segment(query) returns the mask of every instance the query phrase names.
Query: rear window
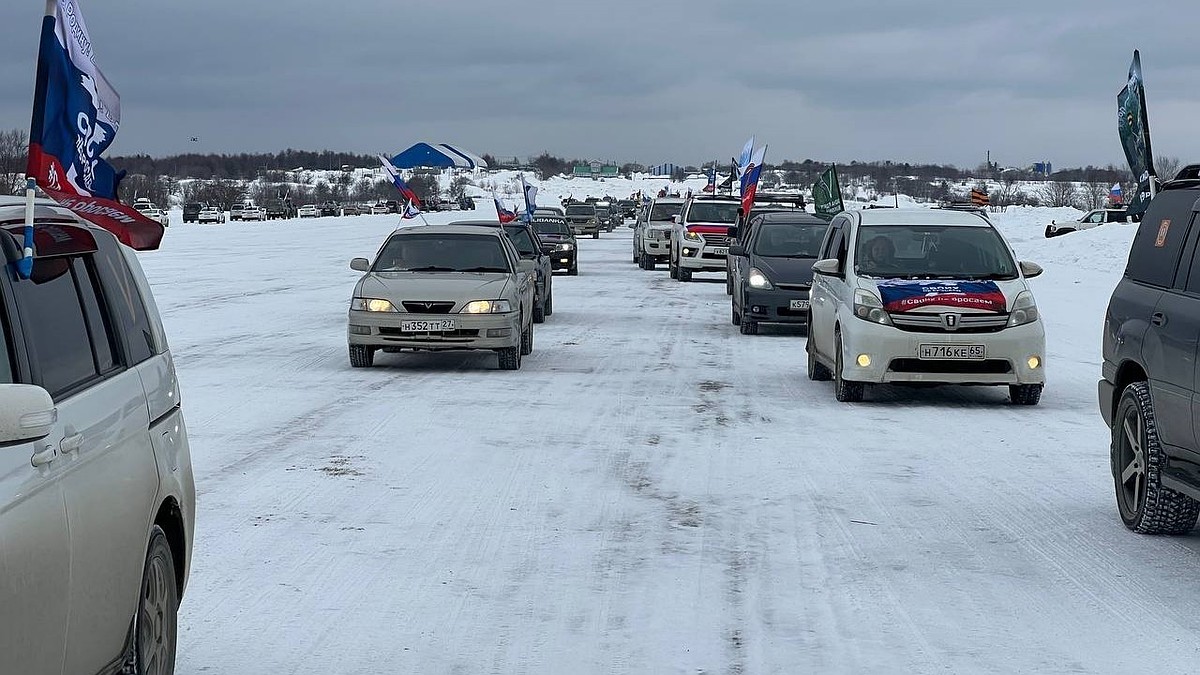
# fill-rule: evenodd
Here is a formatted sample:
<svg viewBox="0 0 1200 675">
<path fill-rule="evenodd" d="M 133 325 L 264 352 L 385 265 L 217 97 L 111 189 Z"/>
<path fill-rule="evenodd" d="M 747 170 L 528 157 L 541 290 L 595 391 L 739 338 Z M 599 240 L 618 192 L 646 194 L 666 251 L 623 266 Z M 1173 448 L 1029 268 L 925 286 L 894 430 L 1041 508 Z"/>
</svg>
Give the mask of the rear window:
<svg viewBox="0 0 1200 675">
<path fill-rule="evenodd" d="M 1192 207 L 1198 195 L 1193 190 L 1175 190 L 1159 193 L 1151 203 L 1143 218 L 1133 241 L 1126 269 L 1126 276 L 1135 281 L 1163 288 L 1172 286 L 1192 217 Z"/>
</svg>

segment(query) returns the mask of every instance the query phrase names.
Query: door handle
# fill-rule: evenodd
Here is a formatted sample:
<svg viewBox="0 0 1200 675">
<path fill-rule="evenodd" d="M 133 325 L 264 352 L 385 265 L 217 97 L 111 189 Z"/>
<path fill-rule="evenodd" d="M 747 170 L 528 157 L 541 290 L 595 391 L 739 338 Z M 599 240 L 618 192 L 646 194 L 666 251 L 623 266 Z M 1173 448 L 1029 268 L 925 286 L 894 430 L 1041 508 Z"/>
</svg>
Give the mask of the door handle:
<svg viewBox="0 0 1200 675">
<path fill-rule="evenodd" d="M 83 443 L 83 434 L 76 433 L 63 439 L 60 444 L 60 449 L 63 454 L 69 454 L 79 450 Z"/>
<path fill-rule="evenodd" d="M 57 456 L 57 450 L 54 445 L 46 444 L 39 451 L 34 453 L 31 457 L 31 465 L 35 467 L 41 467 L 53 461 Z"/>
<path fill-rule="evenodd" d="M 1156 326 L 1164 326 L 1167 322 L 1167 317 L 1164 313 L 1160 312 L 1154 312 L 1151 317 L 1151 323 Z"/>
</svg>

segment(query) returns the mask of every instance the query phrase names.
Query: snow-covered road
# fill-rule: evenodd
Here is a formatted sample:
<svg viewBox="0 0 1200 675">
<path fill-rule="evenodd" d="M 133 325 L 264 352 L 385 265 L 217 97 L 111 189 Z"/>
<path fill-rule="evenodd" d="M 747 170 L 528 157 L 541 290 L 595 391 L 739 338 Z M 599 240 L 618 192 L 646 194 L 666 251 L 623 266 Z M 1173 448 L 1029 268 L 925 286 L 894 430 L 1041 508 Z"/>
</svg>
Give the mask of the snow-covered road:
<svg viewBox="0 0 1200 675">
<path fill-rule="evenodd" d="M 171 228 L 164 251 L 143 256 L 177 359 L 199 493 L 195 557 L 180 619 L 179 673 L 231 674 L 1048 672 L 1194 673 L 1200 658 L 1200 537 L 1148 538 L 1126 532 L 1116 515 L 1107 461 L 1107 432 L 1095 409 L 1101 318 L 1132 230 L 1115 227 L 1045 242 L 1040 212 L 997 215 L 1023 257 L 1045 264 L 1048 273 L 1033 282 L 1048 327 L 1050 384 L 1039 408 L 1012 408 L 1001 389 L 877 389 L 859 406 L 835 403 L 831 386 L 804 378 L 804 335 L 770 328 L 758 337 L 737 334 L 719 276 L 686 285 L 632 265 L 628 229 L 581 243 L 580 277 L 555 277 L 555 314 L 535 331 L 535 350 L 518 372 L 497 371 L 493 355 L 380 355 L 374 370 L 349 369 L 344 336 L 353 255 L 373 255 L 395 216 Z"/>
</svg>

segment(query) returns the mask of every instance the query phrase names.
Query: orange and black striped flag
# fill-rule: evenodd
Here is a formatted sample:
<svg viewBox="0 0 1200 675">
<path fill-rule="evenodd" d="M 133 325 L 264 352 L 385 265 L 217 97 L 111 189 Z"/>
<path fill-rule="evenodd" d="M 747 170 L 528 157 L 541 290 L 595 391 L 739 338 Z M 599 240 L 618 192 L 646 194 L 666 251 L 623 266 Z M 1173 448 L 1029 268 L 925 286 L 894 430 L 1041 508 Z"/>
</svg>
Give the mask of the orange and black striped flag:
<svg viewBox="0 0 1200 675">
<path fill-rule="evenodd" d="M 982 190 L 975 188 L 973 188 L 970 193 L 971 202 L 976 206 L 988 206 L 990 203 L 988 193 Z"/>
</svg>

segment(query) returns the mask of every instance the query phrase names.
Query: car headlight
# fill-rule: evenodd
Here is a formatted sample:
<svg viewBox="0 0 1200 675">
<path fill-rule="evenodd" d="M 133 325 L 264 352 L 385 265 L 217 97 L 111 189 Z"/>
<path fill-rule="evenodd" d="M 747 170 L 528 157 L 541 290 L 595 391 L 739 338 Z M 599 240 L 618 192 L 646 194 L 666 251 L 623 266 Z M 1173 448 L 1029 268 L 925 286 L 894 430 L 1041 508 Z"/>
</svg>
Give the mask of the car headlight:
<svg viewBox="0 0 1200 675">
<path fill-rule="evenodd" d="M 697 242 L 702 241 L 701 237 L 697 232 L 687 231 L 684 236 L 684 239 Z"/>
<path fill-rule="evenodd" d="M 510 301 L 502 299 L 500 300 L 478 300 L 467 303 L 460 311 L 460 313 L 473 314 L 504 313 L 512 311 Z"/>
<path fill-rule="evenodd" d="M 1023 291 L 1016 298 L 1013 304 L 1008 323 L 1008 327 L 1015 327 L 1035 322 L 1039 316 L 1035 300 L 1031 292 L 1027 291 Z"/>
<path fill-rule="evenodd" d="M 574 246 L 569 243 L 561 243 L 556 245 L 555 250 L 558 251 L 568 251 L 573 250 Z"/>
<path fill-rule="evenodd" d="M 853 310 L 856 317 L 866 321 L 883 325 L 892 325 L 889 314 L 885 310 L 880 299 L 873 293 L 864 289 L 856 289 L 854 296 L 854 303 Z"/>
<path fill-rule="evenodd" d="M 352 298 L 351 310 L 374 312 L 395 312 L 397 311 L 390 301 L 381 299 L 361 298 Z"/>
<path fill-rule="evenodd" d="M 752 288 L 769 290 L 773 288 L 770 282 L 762 272 L 756 268 L 750 268 L 748 276 L 748 283 Z"/>
</svg>

